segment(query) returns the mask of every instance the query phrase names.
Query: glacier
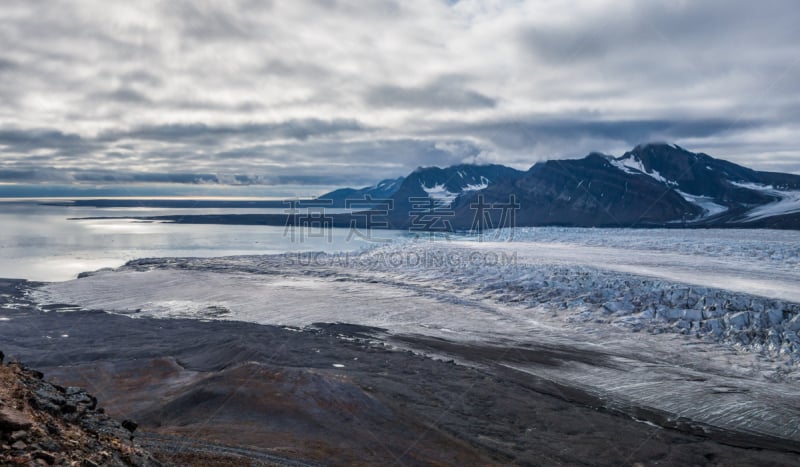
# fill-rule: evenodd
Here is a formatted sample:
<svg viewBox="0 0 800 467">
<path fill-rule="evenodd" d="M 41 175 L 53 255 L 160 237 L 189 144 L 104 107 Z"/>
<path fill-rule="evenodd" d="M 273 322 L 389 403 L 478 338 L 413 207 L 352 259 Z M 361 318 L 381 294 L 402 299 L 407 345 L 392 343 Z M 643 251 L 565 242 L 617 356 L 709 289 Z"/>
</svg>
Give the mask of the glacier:
<svg viewBox="0 0 800 467">
<path fill-rule="evenodd" d="M 786 231 L 584 229 L 532 228 L 501 230 L 482 237 L 455 236 L 434 241 L 409 239 L 355 253 L 307 253 L 219 258 L 138 259 L 117 270 L 92 273 L 76 280 L 44 285 L 32 294 L 40 304 L 69 304 L 128 315 L 209 320 L 226 319 L 296 327 L 322 322 L 345 322 L 386 329 L 392 346 L 422 351 L 390 336 L 413 335 L 506 348 L 569 347 L 605 357 L 606 365 L 571 360 L 558 365 L 538 365 L 508 360 L 500 363 L 509 369 L 580 389 L 606 402 L 606 407 L 663 426 L 690 425 L 692 430 L 738 433 L 763 439 L 800 440 L 800 371 L 800 301 L 797 233 Z M 468 366 L 481 363 L 459 360 Z"/>
<path fill-rule="evenodd" d="M 771 186 L 749 183 L 734 182 L 733 184 L 740 187 L 758 191 L 775 198 L 775 201 L 752 209 L 745 214 L 744 219 L 750 221 L 762 219 L 770 217 L 795 213 L 800 211 L 800 191 L 784 190 L 779 190 Z"/>
</svg>

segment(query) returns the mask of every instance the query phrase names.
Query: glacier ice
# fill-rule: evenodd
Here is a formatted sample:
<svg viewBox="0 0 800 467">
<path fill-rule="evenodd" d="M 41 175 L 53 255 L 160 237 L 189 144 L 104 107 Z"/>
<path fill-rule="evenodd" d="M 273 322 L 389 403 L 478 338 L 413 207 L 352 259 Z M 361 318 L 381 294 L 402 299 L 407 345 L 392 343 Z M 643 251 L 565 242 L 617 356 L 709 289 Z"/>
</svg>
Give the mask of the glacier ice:
<svg viewBox="0 0 800 467">
<path fill-rule="evenodd" d="M 135 316 L 229 319 L 301 327 L 317 322 L 345 322 L 385 328 L 394 334 L 421 334 L 444 339 L 504 346 L 567 346 L 606 356 L 608 365 L 588 365 L 576 360 L 553 366 L 503 362 L 507 367 L 589 391 L 615 407 L 641 407 L 670 415 L 672 422 L 687 420 L 723 429 L 800 441 L 800 396 L 796 389 L 800 351 L 800 270 L 796 266 L 798 244 L 795 232 L 580 229 L 539 228 L 499 233 L 491 243 L 460 235 L 443 241 L 403 241 L 352 254 L 303 253 L 219 258 L 138 259 L 115 271 L 104 271 L 71 281 L 44 285 L 33 296 L 42 303 L 66 303 Z"/>
</svg>

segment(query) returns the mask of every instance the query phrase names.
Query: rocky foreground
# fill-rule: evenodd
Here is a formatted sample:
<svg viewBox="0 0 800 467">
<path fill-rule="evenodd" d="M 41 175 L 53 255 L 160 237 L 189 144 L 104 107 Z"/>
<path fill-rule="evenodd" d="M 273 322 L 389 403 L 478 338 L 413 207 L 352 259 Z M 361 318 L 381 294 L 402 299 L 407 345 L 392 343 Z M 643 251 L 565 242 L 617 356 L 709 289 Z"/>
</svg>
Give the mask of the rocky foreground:
<svg viewBox="0 0 800 467">
<path fill-rule="evenodd" d="M 161 464 L 134 442 L 133 433 L 137 424 L 127 420 L 120 423 L 106 415 L 103 409 L 98 407 L 96 398 L 77 387 L 62 387 L 43 380 L 43 374 L 15 362 L 3 365 L 0 351 L 0 465 L 59 466 L 157 466 Z"/>
</svg>

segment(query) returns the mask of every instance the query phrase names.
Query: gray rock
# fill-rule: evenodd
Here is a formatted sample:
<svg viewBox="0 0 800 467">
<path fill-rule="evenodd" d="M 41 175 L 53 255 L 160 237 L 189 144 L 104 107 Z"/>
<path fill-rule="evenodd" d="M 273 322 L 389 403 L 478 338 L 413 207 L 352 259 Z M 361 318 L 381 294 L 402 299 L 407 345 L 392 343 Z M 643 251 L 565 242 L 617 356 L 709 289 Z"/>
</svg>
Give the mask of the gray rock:
<svg viewBox="0 0 800 467">
<path fill-rule="evenodd" d="M 56 458 L 54 455 L 48 452 L 44 451 L 39 451 L 34 454 L 34 457 L 41 461 L 45 462 L 45 465 L 51 465 L 55 464 Z"/>
<path fill-rule="evenodd" d="M 5 431 L 26 430 L 30 428 L 34 422 L 24 413 L 7 406 L 0 406 L 0 430 Z"/>
</svg>

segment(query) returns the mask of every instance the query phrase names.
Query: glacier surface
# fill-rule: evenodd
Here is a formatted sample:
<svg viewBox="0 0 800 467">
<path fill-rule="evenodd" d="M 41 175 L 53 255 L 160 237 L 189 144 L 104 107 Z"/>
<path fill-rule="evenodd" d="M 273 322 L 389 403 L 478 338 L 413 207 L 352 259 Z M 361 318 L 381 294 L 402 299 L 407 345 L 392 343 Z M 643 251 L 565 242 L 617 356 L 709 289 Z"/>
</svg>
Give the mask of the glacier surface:
<svg viewBox="0 0 800 467">
<path fill-rule="evenodd" d="M 302 327 L 317 322 L 345 322 L 385 328 L 392 334 L 420 334 L 437 338 L 513 348 L 528 345 L 570 346 L 606 356 L 612 364 L 597 366 L 575 361 L 556 366 L 507 363 L 507 368 L 586 390 L 617 408 L 637 407 L 665 414 L 674 422 L 688 419 L 702 429 L 730 430 L 755 436 L 800 441 L 800 393 L 797 389 L 800 357 L 800 301 L 797 233 L 787 231 L 578 229 L 532 228 L 496 232 L 481 239 L 454 236 L 440 241 L 403 241 L 357 253 L 307 253 L 219 258 L 151 259 L 136 260 L 115 271 L 102 271 L 77 280 L 46 285 L 33 294 L 40 303 L 67 303 L 134 316 L 228 319 Z"/>
</svg>

